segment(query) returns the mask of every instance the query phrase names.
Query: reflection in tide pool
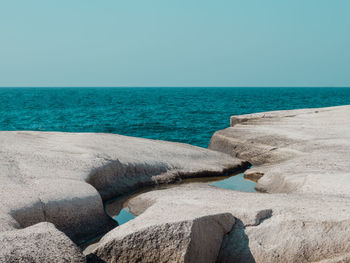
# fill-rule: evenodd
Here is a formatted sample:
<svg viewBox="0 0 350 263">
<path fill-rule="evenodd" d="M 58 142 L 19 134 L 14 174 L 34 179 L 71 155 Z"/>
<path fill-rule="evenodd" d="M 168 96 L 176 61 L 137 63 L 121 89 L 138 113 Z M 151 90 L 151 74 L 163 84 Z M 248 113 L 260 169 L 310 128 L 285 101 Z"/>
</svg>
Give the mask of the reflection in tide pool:
<svg viewBox="0 0 350 263">
<path fill-rule="evenodd" d="M 256 192 L 255 187 L 256 183 L 252 181 L 245 179 L 243 173 L 236 175 L 223 180 L 212 183 L 209 185 L 215 186 L 221 188 L 234 190 L 238 191 L 249 192 Z"/>
<path fill-rule="evenodd" d="M 135 215 L 134 215 L 130 212 L 129 208 L 125 207 L 127 208 L 123 208 L 117 216 L 113 217 L 113 219 L 117 221 L 119 225 L 121 225 L 135 218 Z"/>
</svg>

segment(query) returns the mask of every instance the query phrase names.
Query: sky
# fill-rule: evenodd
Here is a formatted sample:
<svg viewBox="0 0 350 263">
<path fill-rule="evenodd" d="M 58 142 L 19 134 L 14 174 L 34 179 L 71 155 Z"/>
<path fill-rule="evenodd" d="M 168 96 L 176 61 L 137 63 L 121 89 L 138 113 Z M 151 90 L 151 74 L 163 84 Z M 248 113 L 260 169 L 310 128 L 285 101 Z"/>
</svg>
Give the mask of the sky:
<svg viewBox="0 0 350 263">
<path fill-rule="evenodd" d="M 301 86 L 318 86 L 337 87 L 350 86 L 350 0 L 170 0 L 0 0 L 0 87 L 11 87 L 98 86 L 153 86 L 184 87 L 199 86 L 237 86 L 241 87 L 252 86 L 274 87 Z"/>
</svg>

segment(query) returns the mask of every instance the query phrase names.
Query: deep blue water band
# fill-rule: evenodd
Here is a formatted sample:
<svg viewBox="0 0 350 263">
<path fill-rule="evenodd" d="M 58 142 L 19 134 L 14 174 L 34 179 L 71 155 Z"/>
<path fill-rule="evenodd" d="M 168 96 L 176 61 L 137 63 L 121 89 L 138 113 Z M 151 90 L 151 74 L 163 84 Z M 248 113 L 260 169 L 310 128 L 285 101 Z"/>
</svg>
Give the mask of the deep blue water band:
<svg viewBox="0 0 350 263">
<path fill-rule="evenodd" d="M 342 88 L 0 88 L 0 130 L 32 130 L 78 132 L 104 132 L 149 138 L 183 142 L 205 147 L 207 146 L 212 135 L 216 131 L 228 127 L 230 116 L 264 111 L 303 108 L 332 106 L 350 104 L 350 89 Z"/>
</svg>

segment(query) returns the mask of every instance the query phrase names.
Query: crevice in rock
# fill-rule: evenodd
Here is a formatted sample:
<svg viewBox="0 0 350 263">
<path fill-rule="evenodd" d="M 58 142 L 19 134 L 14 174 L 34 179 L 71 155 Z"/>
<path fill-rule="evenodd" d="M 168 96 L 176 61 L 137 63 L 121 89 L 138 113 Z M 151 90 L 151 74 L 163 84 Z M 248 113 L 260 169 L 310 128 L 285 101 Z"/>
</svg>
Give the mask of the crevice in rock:
<svg viewBox="0 0 350 263">
<path fill-rule="evenodd" d="M 40 203 L 42 207 L 42 210 L 45 223 L 47 220 L 46 208 L 45 204 L 41 199 L 39 194 L 38 198 Z"/>
<path fill-rule="evenodd" d="M 235 262 L 236 263 L 256 263 L 253 255 L 250 250 L 249 245 L 249 239 L 245 232 L 245 225 L 240 219 L 236 218 L 236 220 L 231 231 L 225 235 L 224 235 L 216 262 L 219 263 Z"/>
<path fill-rule="evenodd" d="M 224 236 L 221 245 L 220 251 L 217 258 L 216 262 L 219 263 L 235 262 L 236 263 L 256 263 L 253 255 L 250 250 L 249 243 L 249 238 L 245 232 L 247 228 L 257 226 L 272 217 L 273 211 L 272 209 L 265 209 L 257 212 L 255 218 L 255 223 L 245 224 L 238 218 L 235 219 L 235 223 L 233 226 L 231 231 Z"/>
<path fill-rule="evenodd" d="M 91 171 L 86 182 L 93 186 L 99 193 L 104 202 L 114 199 L 120 196 L 129 194 L 142 188 L 165 184 L 180 182 L 185 179 L 225 176 L 232 173 L 243 172 L 252 166 L 248 161 L 242 161 L 241 165 L 236 164 L 230 167 L 225 168 L 220 171 L 210 171 L 206 170 L 197 172 L 182 172 L 174 167 L 171 169 L 162 165 L 152 166 L 144 164 L 132 165 L 123 164 L 118 160 L 115 161 L 106 159 L 107 164 Z"/>
<path fill-rule="evenodd" d="M 242 164 L 233 168 L 232 167 L 224 169 L 224 170 L 220 172 L 210 171 L 206 171 L 194 173 L 182 173 L 180 172 L 178 173 L 179 179 L 183 179 L 200 178 L 212 177 L 216 177 L 223 176 L 221 177 L 227 176 L 230 174 L 240 173 L 242 172 L 243 173 L 253 165 L 251 163 L 247 161 L 243 161 Z"/>
</svg>

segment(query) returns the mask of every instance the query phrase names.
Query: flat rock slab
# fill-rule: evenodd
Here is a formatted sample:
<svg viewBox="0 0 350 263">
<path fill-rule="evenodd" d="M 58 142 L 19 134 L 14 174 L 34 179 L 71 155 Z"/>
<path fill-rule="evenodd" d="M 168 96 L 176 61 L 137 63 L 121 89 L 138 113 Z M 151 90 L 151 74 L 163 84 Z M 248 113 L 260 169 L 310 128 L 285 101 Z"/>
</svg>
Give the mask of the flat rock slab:
<svg viewBox="0 0 350 263">
<path fill-rule="evenodd" d="M 186 242 L 190 228 L 185 229 L 182 224 L 215 215 L 216 220 L 207 220 L 201 230 L 202 235 L 192 236 L 192 242 L 201 244 L 210 255 L 205 255 L 207 260 L 198 262 L 221 262 L 268 263 L 321 262 L 325 263 L 338 262 L 348 262 L 350 255 L 350 215 L 349 211 L 350 203 L 348 198 L 332 197 L 323 198 L 318 195 L 303 196 L 296 194 L 273 194 L 247 193 L 221 189 L 203 184 L 191 184 L 142 194 L 129 201 L 129 207 L 133 213 L 139 214 L 136 218 L 111 231 L 98 243 L 88 248 L 84 253 L 89 254 L 92 259 L 101 258 L 106 262 L 125 262 L 152 262 L 152 257 L 159 259 L 161 255 L 170 257 L 176 255 L 175 260 L 169 262 L 192 262 L 190 258 L 182 257 L 186 246 L 178 246 L 182 249 L 173 248 L 179 243 Z M 230 214 L 236 220 L 231 230 L 226 229 L 233 224 L 219 218 L 223 215 L 228 219 Z M 162 259 L 158 262 L 167 262 Z M 221 247 L 219 252 L 215 249 Z M 224 237 L 223 232 L 228 232 Z"/>
<path fill-rule="evenodd" d="M 232 127 L 216 132 L 212 138 L 208 148 L 227 153 L 232 156 L 241 158 L 253 164 L 254 168 L 247 171 L 245 176 L 258 179 L 257 189 L 271 193 L 289 193 L 333 195 L 344 196 L 350 196 L 350 106 L 340 106 L 327 108 L 268 112 L 230 117 Z"/>
<path fill-rule="evenodd" d="M 130 192 L 141 187 L 161 183 L 169 183 L 188 177 L 221 175 L 228 172 L 236 171 L 247 165 L 247 163 L 225 154 L 210 150 L 179 143 L 168 142 L 123 136 L 111 134 L 75 133 L 15 131 L 11 132 L 0 132 L 0 232 L 27 227 L 37 223 L 47 221 L 52 223 L 77 243 L 83 242 L 94 236 L 107 231 L 115 227 L 117 223 L 105 214 L 102 201 Z"/>
</svg>

